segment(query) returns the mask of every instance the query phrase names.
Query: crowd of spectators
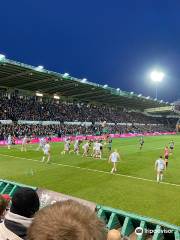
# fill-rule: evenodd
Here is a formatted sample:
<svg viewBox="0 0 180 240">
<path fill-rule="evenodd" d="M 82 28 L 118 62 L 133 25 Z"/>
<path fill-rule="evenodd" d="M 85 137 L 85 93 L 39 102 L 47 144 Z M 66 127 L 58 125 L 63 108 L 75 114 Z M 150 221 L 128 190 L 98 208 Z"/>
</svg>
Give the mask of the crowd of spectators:
<svg viewBox="0 0 180 240">
<path fill-rule="evenodd" d="M 170 122 L 171 119 L 150 117 L 138 112 L 128 112 L 124 109 L 119 109 L 106 106 L 101 106 L 79 103 L 74 103 L 60 102 L 47 99 L 41 99 L 34 97 L 11 96 L 7 97 L 0 97 L 0 120 L 12 120 L 13 124 L 6 125 L 4 124 L 0 125 L 0 140 L 3 140 L 7 138 L 8 134 L 20 138 L 25 135 L 34 137 L 43 136 L 57 136 L 59 137 L 67 135 L 99 135 L 103 132 L 104 128 L 101 123 L 105 122 L 115 124 L 113 125 L 107 125 L 106 128 L 109 133 L 131 133 L 152 132 L 173 131 L 175 127 L 175 122 Z M 59 121 L 61 124 L 54 124 L 44 125 L 38 124 L 34 125 L 26 124 L 21 125 L 17 123 L 18 120 L 37 121 Z M 82 122 L 80 125 L 74 124 L 68 124 L 65 122 Z M 85 125 L 83 122 L 89 122 L 93 123 L 90 125 Z M 97 124 L 98 121 L 101 124 Z"/>
<path fill-rule="evenodd" d="M 103 135 L 105 129 L 108 133 L 114 134 L 135 133 L 153 132 L 157 132 L 174 131 L 174 127 L 172 126 L 173 127 L 166 125 L 142 125 L 136 126 L 132 124 L 133 125 L 116 125 L 103 127 L 102 125 L 93 125 L 89 126 L 81 125 L 63 125 L 65 124 L 57 125 L 30 125 L 24 124 L 22 125 L 15 123 L 11 124 L 7 124 L 9 125 L 2 124 L 2 126 L 0 123 L 0 140 L 6 140 L 9 134 L 15 137 L 20 139 L 24 137 L 26 135 L 33 138 L 45 136 L 53 137 L 53 136 L 57 137 L 61 137 L 71 135 L 71 136 L 84 135 Z"/>
<path fill-rule="evenodd" d="M 0 97 L 0 118 L 5 120 L 10 119 L 15 121 L 20 120 L 43 121 L 58 121 L 63 122 L 67 121 L 72 122 L 76 121 L 87 122 L 96 122 L 105 121 L 113 123 L 122 123 L 132 122 L 148 124 L 148 123 L 155 124 L 161 123 L 162 121 L 158 119 L 144 115 L 140 113 L 136 112 L 128 112 L 124 109 L 120 109 L 107 106 L 79 103 L 72 103 L 53 101 L 48 99 L 44 100 L 34 97 L 27 97 L 14 96 L 10 97 Z"/>
</svg>

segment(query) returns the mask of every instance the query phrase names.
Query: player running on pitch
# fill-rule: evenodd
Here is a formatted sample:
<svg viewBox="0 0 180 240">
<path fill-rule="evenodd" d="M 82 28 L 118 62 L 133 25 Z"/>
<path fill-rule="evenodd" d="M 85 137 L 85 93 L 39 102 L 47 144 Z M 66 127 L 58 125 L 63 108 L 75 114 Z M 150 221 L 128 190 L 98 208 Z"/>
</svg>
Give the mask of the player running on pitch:
<svg viewBox="0 0 180 240">
<path fill-rule="evenodd" d="M 168 165 L 169 153 L 169 149 L 167 145 L 164 150 L 164 159 L 166 167 L 167 169 Z"/>
<path fill-rule="evenodd" d="M 12 138 L 10 134 L 9 133 L 7 140 L 8 149 L 11 149 L 12 142 Z"/>
<path fill-rule="evenodd" d="M 96 141 L 95 146 L 94 144 L 95 150 L 93 156 L 93 157 L 98 158 L 100 158 L 101 160 L 102 154 L 102 144 L 98 141 Z"/>
<path fill-rule="evenodd" d="M 114 149 L 116 150 L 112 152 L 109 157 L 109 164 L 111 161 L 112 165 L 112 168 L 111 173 L 115 173 L 117 170 L 117 163 L 119 159 L 120 161 L 120 156 L 116 149 Z"/>
<path fill-rule="evenodd" d="M 170 154 L 173 154 L 175 144 L 173 140 L 171 140 L 171 142 L 169 144 Z"/>
<path fill-rule="evenodd" d="M 27 149 L 27 145 L 28 139 L 26 135 L 25 135 L 23 139 L 22 140 L 21 152 L 25 151 L 26 153 Z"/>
<path fill-rule="evenodd" d="M 144 144 L 144 139 L 142 135 L 139 141 L 139 147 L 141 151 Z"/>
<path fill-rule="evenodd" d="M 84 143 L 82 147 L 83 151 L 84 151 L 82 156 L 86 156 L 87 158 L 89 149 L 89 143 L 87 141 L 85 144 Z"/>
<path fill-rule="evenodd" d="M 39 140 L 39 145 L 37 149 L 35 150 L 38 151 L 41 149 L 43 150 L 46 143 L 46 139 L 43 137 L 42 136 Z"/>
<path fill-rule="evenodd" d="M 155 165 L 155 169 L 157 172 L 157 181 L 158 183 L 163 180 L 163 173 L 166 168 L 165 162 L 162 157 L 161 155 L 160 158 L 156 160 Z"/>
<path fill-rule="evenodd" d="M 112 138 L 109 136 L 107 140 L 108 144 L 108 149 L 110 153 L 112 149 Z"/>
<path fill-rule="evenodd" d="M 78 156 L 79 154 L 79 147 L 80 143 L 78 139 L 76 141 L 75 139 L 74 146 L 74 154 L 75 152 Z"/>
<path fill-rule="evenodd" d="M 48 141 L 47 142 L 45 145 L 43 150 L 44 154 L 44 155 L 41 162 L 45 162 L 46 157 L 47 159 L 47 164 L 50 160 L 50 156 L 51 158 L 50 151 L 50 145 Z"/>
<path fill-rule="evenodd" d="M 68 139 L 65 139 L 64 144 L 64 150 L 60 153 L 63 154 L 70 153 L 70 139 L 66 138 Z"/>
</svg>

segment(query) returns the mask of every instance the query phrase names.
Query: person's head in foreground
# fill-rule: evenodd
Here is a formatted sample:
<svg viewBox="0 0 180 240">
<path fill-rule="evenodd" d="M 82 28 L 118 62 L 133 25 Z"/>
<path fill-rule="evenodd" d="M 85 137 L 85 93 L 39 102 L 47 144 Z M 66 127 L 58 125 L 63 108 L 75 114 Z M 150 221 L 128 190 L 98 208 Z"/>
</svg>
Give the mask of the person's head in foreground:
<svg viewBox="0 0 180 240">
<path fill-rule="evenodd" d="M 113 229 L 108 232 L 107 240 L 120 240 L 121 238 L 121 236 L 120 231 L 116 230 L 117 229 Z"/>
<path fill-rule="evenodd" d="M 7 211 L 3 223 L 0 224 L 0 238 L 1 240 L 5 240 L 10 239 L 8 240 L 17 239 L 26 239 L 27 234 L 27 230 L 31 223 L 34 215 L 39 209 L 40 204 L 39 202 L 39 198 L 35 190 L 34 190 L 30 188 L 22 187 L 15 192 L 12 198 L 11 203 L 10 211 Z"/>
<path fill-rule="evenodd" d="M 92 210 L 85 206 L 75 201 L 71 200 L 66 200 L 68 201 L 58 202 L 52 205 L 46 207 L 42 209 L 36 214 L 34 219 L 28 231 L 28 240 L 107 240 L 107 235 L 104 223 L 99 219 L 97 218 L 96 214 Z"/>
<path fill-rule="evenodd" d="M 10 212 L 27 218 L 32 218 L 35 213 L 39 210 L 40 205 L 39 198 L 35 190 L 25 187 L 23 187 L 17 190 L 12 198 L 12 202 L 10 210 Z"/>
</svg>

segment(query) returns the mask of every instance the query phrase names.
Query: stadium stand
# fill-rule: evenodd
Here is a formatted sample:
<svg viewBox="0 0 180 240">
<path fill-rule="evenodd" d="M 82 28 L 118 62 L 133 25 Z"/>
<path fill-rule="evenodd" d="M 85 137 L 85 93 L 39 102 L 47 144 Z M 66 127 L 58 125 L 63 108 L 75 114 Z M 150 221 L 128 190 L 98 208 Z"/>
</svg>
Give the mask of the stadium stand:
<svg viewBox="0 0 180 240">
<path fill-rule="evenodd" d="M 43 67 L 36 67 L 29 65 L 21 63 L 8 59 L 4 56 L 0 56 L 0 86 L 7 89 L 16 89 L 26 91 L 26 93 L 31 92 L 41 93 L 41 96 L 48 96 L 52 97 L 55 95 L 61 98 L 66 98 L 75 100 L 79 102 L 92 102 L 102 104 L 106 104 L 112 106 L 121 107 L 123 106 L 129 109 L 133 109 L 135 107 L 142 111 L 148 108 L 163 107 L 169 106 L 169 104 L 162 101 L 155 100 L 151 98 L 136 94 L 132 92 L 125 92 L 118 88 L 117 89 L 111 88 L 106 85 L 101 85 L 90 82 L 85 79 L 80 79 L 73 77 L 66 73 L 62 74 L 44 69 Z"/>
<path fill-rule="evenodd" d="M 164 239 L 180 240 L 180 227 L 173 225 L 154 219 L 137 215 L 132 213 L 127 212 L 111 208 L 105 206 L 97 205 L 96 208 L 97 216 L 105 222 L 108 230 L 113 229 L 118 229 L 123 237 L 129 237 L 129 239 L 134 239 L 141 240 L 148 239 L 157 240 Z M 8 193 L 12 197 L 16 191 L 21 187 L 27 187 L 29 186 L 1 179 L 0 182 L 0 194 Z M 136 237 L 135 229 L 140 227 L 143 231 L 143 234 Z M 34 187 L 30 187 L 36 190 L 39 188 Z M 164 232 L 160 231 L 163 230 Z"/>
<path fill-rule="evenodd" d="M 8 125 L 1 125 L 0 134 L 0 140 L 6 140 L 9 133 L 17 138 L 21 138 L 25 135 L 32 137 L 32 138 L 42 136 L 58 136 L 58 137 L 71 135 L 69 136 L 86 135 L 95 135 L 97 136 L 102 134 L 103 130 L 102 126 L 98 125 L 87 126 L 81 125 L 77 126 L 73 125 L 63 125 L 65 124 L 57 125 L 49 125 L 45 126 L 39 125 L 19 125 L 15 123 L 14 124 Z M 125 133 L 132 133 L 157 132 L 174 131 L 174 125 L 170 126 L 159 125 L 155 126 L 148 125 L 144 126 L 122 126 L 116 125 L 114 126 L 109 126 L 108 129 L 109 133 L 113 133 L 111 134 L 118 133 L 122 134 Z"/>
<path fill-rule="evenodd" d="M 85 135 L 102 133 L 102 127 L 100 123 L 104 121 L 110 123 L 108 127 L 110 133 L 146 132 L 163 131 L 174 131 L 177 120 L 176 118 L 155 117 L 147 116 L 142 113 L 133 111 L 129 112 L 124 109 L 125 108 L 118 109 L 108 106 L 99 106 L 91 104 L 76 103 L 70 102 L 60 102 L 56 103 L 49 100 L 48 102 L 41 100 L 40 102 L 36 97 L 18 96 L 14 96 L 8 93 L 8 97 L 1 97 L 0 106 L 0 118 L 3 124 L 0 130 L 0 139 L 3 140 L 9 134 L 18 137 L 20 137 L 26 134 L 30 136 L 35 135 L 35 136 L 54 135 Z M 6 125 L 6 120 L 12 120 L 15 124 Z M 49 122 L 46 126 L 41 124 L 42 121 Z M 21 125 L 25 123 L 27 125 Z M 28 125 L 29 122 L 32 125 Z"/>
<path fill-rule="evenodd" d="M 76 121 L 87 122 L 97 122 L 104 121 L 117 123 L 126 122 L 132 122 L 148 124 L 148 123 L 157 124 L 161 122 L 161 118 L 159 121 L 154 117 L 149 117 L 141 113 L 135 112 L 128 112 L 123 108 L 119 109 L 104 105 L 99 106 L 94 104 L 89 104 L 68 102 L 53 102 L 49 100 L 48 102 L 43 100 L 39 101 L 37 97 L 25 97 L 11 96 L 9 93 L 9 97 L 0 98 L 1 103 L 0 105 L 1 109 L 0 111 L 1 119 L 8 120 L 6 119 L 11 119 L 15 121 L 20 120 L 43 121 L 58 121 L 62 122 L 67 121 L 72 122 Z"/>
<path fill-rule="evenodd" d="M 29 135 L 75 135 L 98 134 L 102 132 L 101 122 L 105 121 L 110 124 L 108 126 L 110 133 L 146 132 L 163 131 L 174 131 L 176 123 L 180 116 L 174 111 L 169 103 L 161 101 L 133 93 L 111 88 L 106 85 L 101 85 L 90 82 L 85 79 L 74 78 L 68 74 L 61 74 L 47 70 L 42 67 L 35 67 L 8 59 L 4 56 L 0 56 L 0 121 L 3 126 L 1 126 L 0 135 L 1 140 L 6 138 L 7 132 L 17 137 L 21 136 L 25 133 Z M 13 122 L 13 125 L 4 125 L 9 121 Z M 46 121 L 46 126 L 42 126 L 42 121 Z M 34 122 L 35 126 L 28 126 Z M 22 123 L 27 125 L 20 126 Z M 153 114 L 154 111 L 159 114 Z M 165 113 L 163 115 L 162 108 Z"/>
</svg>

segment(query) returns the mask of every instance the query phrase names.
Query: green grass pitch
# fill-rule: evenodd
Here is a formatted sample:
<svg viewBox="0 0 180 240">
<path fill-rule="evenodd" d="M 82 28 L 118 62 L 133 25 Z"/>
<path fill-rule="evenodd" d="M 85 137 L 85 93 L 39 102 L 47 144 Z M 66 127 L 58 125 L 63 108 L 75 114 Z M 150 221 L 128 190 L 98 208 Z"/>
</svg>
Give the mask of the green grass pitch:
<svg viewBox="0 0 180 240">
<path fill-rule="evenodd" d="M 0 174 L 1 178 L 35 186 L 41 187 L 96 202 L 96 203 L 113 207 L 162 220 L 179 225 L 180 223 L 180 136 L 160 136 L 156 137 L 146 137 L 143 150 L 138 150 L 138 142 L 139 138 L 125 138 L 113 140 L 113 149 L 117 148 L 121 154 L 122 160 L 118 165 L 118 170 L 117 175 L 110 174 L 111 166 L 107 161 L 108 155 L 108 150 L 104 149 L 103 160 L 82 157 L 82 155 L 77 156 L 72 153 L 68 155 L 60 155 L 63 148 L 63 143 L 57 143 L 51 144 L 51 149 L 52 155 L 51 164 L 40 163 L 42 152 L 35 151 L 38 145 L 29 145 L 26 153 L 20 151 L 20 146 L 15 146 L 9 150 L 5 147 L 0 147 Z M 169 143 L 172 138 L 175 142 L 175 151 L 169 160 L 169 166 L 164 176 L 164 184 L 156 184 L 156 173 L 154 169 L 154 162 L 164 151 L 164 146 Z"/>
</svg>

